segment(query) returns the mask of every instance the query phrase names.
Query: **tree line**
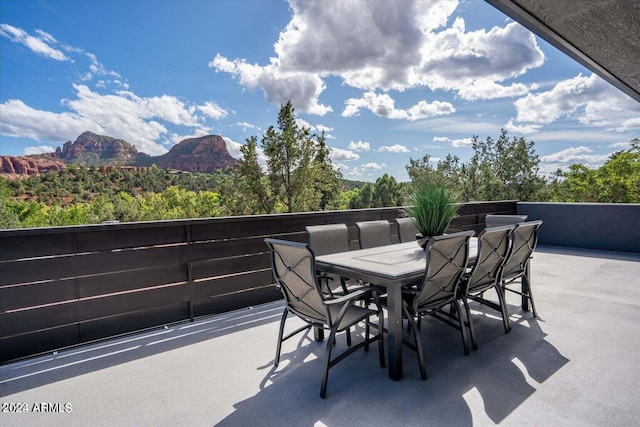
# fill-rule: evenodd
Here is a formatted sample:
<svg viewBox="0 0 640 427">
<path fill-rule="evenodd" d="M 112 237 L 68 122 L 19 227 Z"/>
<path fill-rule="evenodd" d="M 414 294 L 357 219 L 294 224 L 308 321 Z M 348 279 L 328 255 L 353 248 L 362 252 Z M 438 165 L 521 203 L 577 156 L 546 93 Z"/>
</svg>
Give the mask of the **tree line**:
<svg viewBox="0 0 640 427">
<path fill-rule="evenodd" d="M 415 189 L 429 184 L 446 187 L 461 202 L 487 200 L 640 203 L 640 138 L 630 141 L 629 148 L 615 153 L 599 168 L 592 169 L 576 163 L 566 171 L 558 170 L 546 178 L 540 175 L 540 157 L 536 154 L 534 142 L 521 137 L 510 137 L 504 129 L 497 139 L 473 137 L 472 146 L 474 153 L 469 161 L 463 163 L 459 157 L 450 155 L 434 163 L 428 154 L 419 160 L 411 158 L 406 168 L 411 182 L 399 182 L 387 173 L 374 182 L 358 183 L 346 181 L 332 163 L 323 133 L 314 134 L 296 121 L 294 108 L 290 102 L 280 107 L 276 126 L 269 127 L 258 142 L 258 136 L 249 137 L 241 149 L 242 157 L 237 168 L 211 173 L 181 173 L 153 167 L 146 171 L 125 171 L 118 169 L 105 173 L 97 169 L 71 165 L 65 169 L 19 180 L 0 179 L 0 228 L 31 227 L 88 224 L 114 220 L 122 222 L 343 209 L 351 209 L 406 205 Z"/>
</svg>

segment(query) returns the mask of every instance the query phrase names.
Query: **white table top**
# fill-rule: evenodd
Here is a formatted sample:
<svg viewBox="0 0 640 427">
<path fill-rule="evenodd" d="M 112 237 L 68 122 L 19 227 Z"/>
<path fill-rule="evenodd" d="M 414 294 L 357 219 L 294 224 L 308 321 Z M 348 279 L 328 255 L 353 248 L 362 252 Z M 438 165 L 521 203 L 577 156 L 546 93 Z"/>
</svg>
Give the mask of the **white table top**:
<svg viewBox="0 0 640 427">
<path fill-rule="evenodd" d="M 369 283 L 382 285 L 403 284 L 414 282 L 424 274 L 425 266 L 425 251 L 414 241 L 410 242 L 388 245 L 367 249 L 324 255 L 316 257 L 316 268 L 321 271 L 329 272 L 367 281 Z M 477 254 L 477 238 L 470 238 L 470 258 L 475 258 Z"/>
</svg>

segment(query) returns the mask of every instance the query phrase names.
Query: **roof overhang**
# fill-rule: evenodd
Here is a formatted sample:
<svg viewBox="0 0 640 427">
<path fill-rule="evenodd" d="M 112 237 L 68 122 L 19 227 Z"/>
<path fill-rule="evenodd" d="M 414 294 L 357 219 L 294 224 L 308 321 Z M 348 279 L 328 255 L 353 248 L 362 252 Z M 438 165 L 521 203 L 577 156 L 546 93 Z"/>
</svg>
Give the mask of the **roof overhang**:
<svg viewBox="0 0 640 427">
<path fill-rule="evenodd" d="M 573 1 L 551 0 L 485 0 L 489 3 L 612 84 L 640 103 L 640 0 L 587 0 Z"/>
</svg>

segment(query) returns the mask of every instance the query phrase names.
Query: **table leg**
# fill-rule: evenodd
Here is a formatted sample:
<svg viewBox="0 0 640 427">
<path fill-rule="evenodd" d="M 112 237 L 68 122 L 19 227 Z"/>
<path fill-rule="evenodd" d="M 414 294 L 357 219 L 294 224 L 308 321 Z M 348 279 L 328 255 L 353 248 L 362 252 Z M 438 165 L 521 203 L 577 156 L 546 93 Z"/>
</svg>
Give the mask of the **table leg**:
<svg viewBox="0 0 640 427">
<path fill-rule="evenodd" d="M 315 327 L 313 328 L 314 334 L 314 340 L 317 341 L 323 341 L 324 339 L 324 329 L 319 327 Z"/>
<path fill-rule="evenodd" d="M 401 379 L 403 375 L 402 364 L 402 336 L 403 332 L 402 317 L 402 295 L 400 286 L 392 286 L 387 288 L 388 328 L 387 343 L 389 368 L 389 376 L 392 380 L 397 381 Z"/>
</svg>

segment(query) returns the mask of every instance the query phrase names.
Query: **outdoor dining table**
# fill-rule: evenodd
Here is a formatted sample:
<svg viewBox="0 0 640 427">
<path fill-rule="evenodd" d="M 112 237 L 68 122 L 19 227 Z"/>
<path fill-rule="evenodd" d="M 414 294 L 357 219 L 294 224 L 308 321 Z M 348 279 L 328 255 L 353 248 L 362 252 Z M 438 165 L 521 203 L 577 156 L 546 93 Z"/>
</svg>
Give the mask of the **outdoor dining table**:
<svg viewBox="0 0 640 427">
<path fill-rule="evenodd" d="M 396 381 L 401 379 L 403 375 L 402 366 L 402 297 L 401 288 L 419 281 L 424 274 L 426 265 L 426 253 L 415 241 L 378 247 L 324 255 L 316 257 L 316 269 L 322 272 L 334 274 L 386 288 L 388 317 L 387 324 L 388 373 L 390 378 Z M 477 255 L 477 238 L 471 238 L 469 254 L 470 261 L 474 262 Z"/>
</svg>

